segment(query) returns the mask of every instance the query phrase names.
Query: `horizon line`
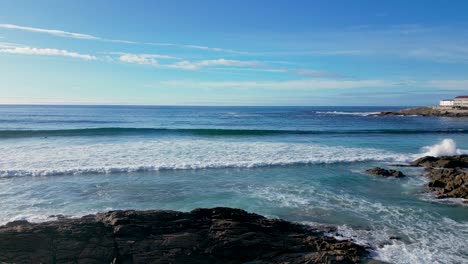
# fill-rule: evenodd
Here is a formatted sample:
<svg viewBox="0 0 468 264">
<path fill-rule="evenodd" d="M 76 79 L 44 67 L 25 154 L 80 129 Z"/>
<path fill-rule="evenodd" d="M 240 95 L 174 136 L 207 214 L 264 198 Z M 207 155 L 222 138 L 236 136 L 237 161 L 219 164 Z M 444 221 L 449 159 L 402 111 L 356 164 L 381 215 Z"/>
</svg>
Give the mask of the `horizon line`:
<svg viewBox="0 0 468 264">
<path fill-rule="evenodd" d="M 192 107 L 254 107 L 410 107 L 429 106 L 433 105 L 371 105 L 213 105 L 191 104 L 118 104 L 106 104 L 98 103 L 94 104 L 80 103 L 21 103 L 0 103 L 0 106 L 154 106 L 177 107 L 185 107 L 183 106 Z"/>
</svg>

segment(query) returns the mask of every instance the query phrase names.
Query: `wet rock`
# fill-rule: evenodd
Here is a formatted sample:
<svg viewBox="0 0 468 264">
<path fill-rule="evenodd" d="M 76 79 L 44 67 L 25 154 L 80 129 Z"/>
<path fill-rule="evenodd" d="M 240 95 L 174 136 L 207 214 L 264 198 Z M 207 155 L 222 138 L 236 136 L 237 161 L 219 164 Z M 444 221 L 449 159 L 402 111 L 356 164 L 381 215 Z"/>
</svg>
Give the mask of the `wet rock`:
<svg viewBox="0 0 468 264">
<path fill-rule="evenodd" d="M 367 253 L 364 247 L 346 241 L 338 240 L 327 235 L 320 229 L 276 219 L 269 219 L 237 209 L 225 208 L 197 209 L 190 212 L 163 211 L 159 210 L 149 211 L 113 211 L 77 219 L 62 219 L 57 221 L 35 224 L 20 222 L 0 227 L 0 263 L 174 263 L 352 263 L 359 263 L 366 260 Z"/>
<path fill-rule="evenodd" d="M 452 156 L 444 156 L 438 157 L 426 156 L 418 159 L 410 163 L 413 166 L 419 166 L 429 168 L 463 168 L 468 167 L 468 155 L 456 155 Z"/>
<path fill-rule="evenodd" d="M 429 191 L 434 192 L 438 198 L 461 198 L 468 199 L 468 172 L 462 170 L 450 168 L 448 169 L 431 169 L 426 176 L 432 180 L 428 183 Z"/>
<path fill-rule="evenodd" d="M 450 156 L 434 157 L 428 156 L 420 158 L 412 162 L 411 165 L 416 166 L 421 166 L 426 168 L 427 172 L 426 176 L 431 180 L 428 184 L 428 191 L 434 193 L 439 198 L 461 198 L 468 199 L 468 172 L 466 169 L 468 166 L 468 155 L 456 155 L 454 156 Z"/>
<path fill-rule="evenodd" d="M 368 115 L 371 116 L 401 116 L 405 114 L 403 114 L 398 112 L 394 112 L 386 111 L 385 112 L 381 112 Z"/>
<path fill-rule="evenodd" d="M 400 171 L 389 169 L 389 170 L 378 167 L 374 167 L 376 168 L 366 170 L 367 173 L 369 174 L 386 177 L 394 177 L 398 178 L 406 176 Z"/>
</svg>

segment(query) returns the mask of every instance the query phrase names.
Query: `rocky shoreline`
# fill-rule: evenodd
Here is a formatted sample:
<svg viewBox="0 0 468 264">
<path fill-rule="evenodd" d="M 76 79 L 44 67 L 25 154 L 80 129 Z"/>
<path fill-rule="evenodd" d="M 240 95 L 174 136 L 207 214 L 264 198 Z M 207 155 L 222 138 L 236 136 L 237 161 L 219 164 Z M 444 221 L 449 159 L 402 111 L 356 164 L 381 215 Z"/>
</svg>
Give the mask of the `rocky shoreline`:
<svg viewBox="0 0 468 264">
<path fill-rule="evenodd" d="M 453 156 L 446 156 L 436 157 L 428 156 L 417 159 L 409 165 L 423 167 L 428 171 L 425 175 L 430 181 L 427 186 L 429 192 L 435 194 L 437 198 L 463 198 L 465 203 L 467 203 L 468 195 L 468 155 L 457 155 Z"/>
<path fill-rule="evenodd" d="M 456 155 L 452 156 L 441 156 L 439 157 L 427 156 L 417 159 L 409 164 L 392 164 L 389 166 L 400 167 L 423 167 L 427 173 L 423 175 L 431 180 L 427 185 L 426 191 L 435 195 L 435 197 L 439 199 L 448 198 L 462 198 L 464 203 L 468 203 L 468 155 Z M 383 177 L 393 177 L 398 178 L 406 176 L 401 171 L 389 169 L 390 170 L 378 167 L 366 170 L 366 173 Z"/>
<path fill-rule="evenodd" d="M 166 211 L 159 210 L 147 211 L 114 211 L 87 216 L 77 219 L 65 219 L 42 223 L 30 223 L 26 221 L 16 221 L 0 227 L 0 263 L 248 263 L 361 263 L 367 260 L 368 253 L 364 247 L 345 240 L 339 240 L 332 237 L 333 228 L 307 226 L 276 219 L 270 219 L 238 209 L 224 208 L 196 209 L 190 212 Z"/>
<path fill-rule="evenodd" d="M 137 211 L 133 210 L 113 211 L 76 218 L 57 217 L 57 221 L 38 223 L 30 223 L 26 221 L 14 221 L 0 227 L 0 263 L 190 263 L 291 263 L 381 263 L 370 258 L 368 248 L 349 241 L 336 238 L 336 231 L 334 227 L 308 226 L 277 219 L 270 219 L 238 209 L 218 207 L 209 209 L 196 209 L 190 212 L 183 212 L 163 210 Z M 468 197 L 468 155 L 434 157 L 428 156 L 417 159 L 406 166 L 423 167 L 430 181 L 427 186 L 427 191 L 436 195 L 437 198 L 463 198 L 466 204 Z M 365 172 L 378 176 L 399 178 L 406 176 L 400 171 L 376 167 Z"/>
<path fill-rule="evenodd" d="M 371 114 L 371 116 L 427 116 L 450 117 L 468 117 L 468 109 L 455 109 L 444 107 L 419 107 L 415 108 L 411 108 L 403 109 L 397 112 L 382 112 L 374 114 Z"/>
</svg>

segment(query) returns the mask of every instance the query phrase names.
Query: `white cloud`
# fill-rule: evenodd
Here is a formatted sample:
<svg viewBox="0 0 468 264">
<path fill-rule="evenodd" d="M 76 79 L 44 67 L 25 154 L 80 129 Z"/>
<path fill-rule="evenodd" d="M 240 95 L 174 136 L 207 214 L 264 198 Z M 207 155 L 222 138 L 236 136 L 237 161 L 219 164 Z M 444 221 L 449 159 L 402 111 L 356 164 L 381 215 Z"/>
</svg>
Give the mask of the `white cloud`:
<svg viewBox="0 0 468 264">
<path fill-rule="evenodd" d="M 14 29 L 33 32 L 42 33 L 63 37 L 73 38 L 80 39 L 96 40 L 100 40 L 100 38 L 91 35 L 78 33 L 68 32 L 60 30 L 46 29 L 22 26 L 10 24 L 0 24 L 0 28 Z"/>
<path fill-rule="evenodd" d="M 20 47 L 24 47 L 18 44 L 7 42 L 0 42 L 0 49 L 4 49 L 7 48 L 5 49 Z"/>
<path fill-rule="evenodd" d="M 339 78 L 346 77 L 345 75 L 338 73 L 329 72 L 325 71 L 315 70 L 310 70 L 306 69 L 304 70 L 299 70 L 295 71 L 296 74 L 304 76 L 316 77 L 331 78 Z"/>
<path fill-rule="evenodd" d="M 178 58 L 171 56 L 167 55 L 151 54 L 134 54 L 128 53 L 114 52 L 110 52 L 106 54 L 115 54 L 120 55 L 118 60 L 129 63 L 133 63 L 147 65 L 151 65 L 155 66 L 159 65 L 158 60 L 159 59 L 178 59 Z"/>
<path fill-rule="evenodd" d="M 464 49 L 459 47 L 453 46 L 446 46 L 444 47 L 420 48 L 409 50 L 406 55 L 407 56 L 413 58 L 422 59 L 426 59 L 438 62 L 447 63 L 468 63 L 468 49 Z"/>
<path fill-rule="evenodd" d="M 370 52 L 366 50 L 361 50 L 357 49 L 349 50 L 344 49 L 330 50 L 316 49 L 318 50 L 309 50 L 287 51 L 279 51 L 261 52 L 251 53 L 251 54 L 259 56 L 345 56 L 362 55 L 366 55 L 370 54 Z"/>
<path fill-rule="evenodd" d="M 22 26 L 11 24 L 0 24 L 0 28 L 28 31 L 31 32 L 42 33 L 62 37 L 72 38 L 76 39 L 93 40 L 98 41 L 120 43 L 142 45 L 165 46 L 172 46 L 182 48 L 194 49 L 211 51 L 231 53 L 244 54 L 248 54 L 248 52 L 245 52 L 228 49 L 196 45 L 185 44 L 165 43 L 142 42 L 138 42 L 126 40 L 109 39 L 87 34 L 71 32 L 63 31 L 64 30 L 47 29 L 32 27 Z"/>
<path fill-rule="evenodd" d="M 221 48 L 204 46 L 196 45 L 183 44 L 169 43 L 161 43 L 148 42 L 144 43 L 140 43 L 145 45 L 160 46 L 170 46 L 182 48 L 193 49 L 210 51 L 221 52 L 238 54 L 242 54 L 247 55 L 245 54 L 250 54 L 250 52 L 240 51 L 229 49 L 225 49 Z"/>
<path fill-rule="evenodd" d="M 461 90 L 468 91 L 468 80 L 431 80 L 426 82 L 425 86 L 442 89 L 445 90 L 451 89 L 456 90 Z"/>
<path fill-rule="evenodd" d="M 186 81 L 181 81 L 177 80 L 171 81 L 161 81 L 158 86 L 170 86 L 188 88 L 230 88 L 249 89 L 253 88 L 272 89 L 297 90 L 333 89 L 343 89 L 366 88 L 387 88 L 397 86 L 399 85 L 394 82 L 383 80 L 357 80 L 353 81 L 347 80 L 312 80 L 309 79 L 305 80 L 274 81 L 235 81 L 231 82 L 227 81 L 221 82 L 208 82 Z"/>
<path fill-rule="evenodd" d="M 201 68 L 194 63 L 187 61 L 182 61 L 168 66 L 170 68 L 180 69 L 189 70 L 195 70 Z"/>
<path fill-rule="evenodd" d="M 149 56 L 133 54 L 124 54 L 119 57 L 119 60 L 124 62 L 131 63 L 141 64 L 152 65 L 158 65 L 158 63 L 155 57 L 153 56 Z"/>
<path fill-rule="evenodd" d="M 21 47 L 20 47 L 16 47 L 12 48 L 0 49 L 0 53 L 14 54 L 33 55 L 57 56 L 62 56 L 82 59 L 87 60 L 94 60 L 98 59 L 94 56 L 86 54 L 82 54 L 65 50 L 54 49 L 46 48 Z"/>
<path fill-rule="evenodd" d="M 199 69 L 203 67 L 217 66 L 238 67 L 256 67 L 262 65 L 260 62 L 254 61 L 249 61 L 231 60 L 221 59 L 217 59 L 215 60 L 204 60 L 195 62 L 185 61 L 178 62 L 168 66 L 171 68 L 183 69 L 190 70 L 195 70 Z"/>
<path fill-rule="evenodd" d="M 180 60 L 182 59 L 173 56 L 156 54 L 136 54 L 117 52 L 104 52 L 107 54 L 120 55 L 118 60 L 128 63 L 133 63 L 137 64 L 157 66 L 161 68 L 167 68 L 189 70 L 197 70 L 206 67 L 253 67 L 261 66 L 262 63 L 255 61 L 246 61 L 221 59 L 194 61 L 185 60 L 172 63 L 160 63 L 160 60 Z"/>
</svg>

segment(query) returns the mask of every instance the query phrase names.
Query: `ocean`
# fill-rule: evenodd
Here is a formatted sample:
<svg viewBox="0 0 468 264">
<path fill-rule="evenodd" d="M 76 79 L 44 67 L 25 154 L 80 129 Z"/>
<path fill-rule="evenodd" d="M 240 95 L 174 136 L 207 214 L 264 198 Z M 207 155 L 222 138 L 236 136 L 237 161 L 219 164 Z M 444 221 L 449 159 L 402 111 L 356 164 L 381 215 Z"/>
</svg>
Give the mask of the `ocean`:
<svg viewBox="0 0 468 264">
<path fill-rule="evenodd" d="M 398 179 L 367 176 L 364 171 L 375 166 L 387 167 L 393 163 L 404 163 L 425 155 L 447 155 L 468 153 L 468 118 L 401 116 L 369 116 L 374 112 L 399 110 L 395 107 L 212 107 L 170 106 L 34 106 L 2 105 L 0 109 L 0 225 L 13 220 L 45 221 L 54 219 L 53 215 L 76 217 L 92 213 L 120 209 L 169 209 L 187 211 L 199 207 L 226 206 L 240 208 L 270 217 L 277 217 L 306 224 L 337 225 L 340 236 L 372 247 L 372 257 L 392 263 L 468 263 L 468 207 L 457 200 L 438 200 L 423 191 L 426 181 L 421 168 L 399 168 L 409 177 Z"/>
</svg>

